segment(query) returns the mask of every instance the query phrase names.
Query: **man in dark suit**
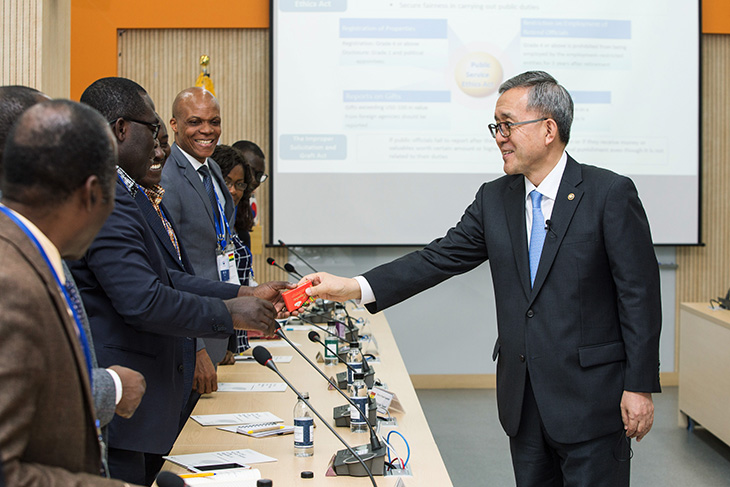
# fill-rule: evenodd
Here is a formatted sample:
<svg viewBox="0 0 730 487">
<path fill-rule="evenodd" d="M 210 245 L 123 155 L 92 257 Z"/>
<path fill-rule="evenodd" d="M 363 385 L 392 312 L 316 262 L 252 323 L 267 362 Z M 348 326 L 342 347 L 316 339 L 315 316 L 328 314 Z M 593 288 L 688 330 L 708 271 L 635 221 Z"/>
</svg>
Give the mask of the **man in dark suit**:
<svg viewBox="0 0 730 487">
<path fill-rule="evenodd" d="M 162 463 L 161 456 L 169 452 L 178 433 L 183 387 L 182 343 L 179 337 L 196 336 L 228 337 L 236 329 L 256 329 L 271 334 L 275 327 L 276 308 L 268 301 L 278 296 L 278 290 L 270 286 L 252 292 L 246 288 L 200 278 L 167 267 L 157 243 L 157 239 L 135 199 L 140 190 L 136 182 L 145 176 L 151 165 L 156 138 L 159 127 L 151 101 L 142 86 L 123 78 L 103 78 L 95 82 L 84 91 L 80 100 L 99 110 L 111 126 L 118 145 L 119 160 L 114 210 L 83 258 L 70 265 L 89 315 L 99 364 L 118 363 L 139 371 L 147 378 L 147 392 L 132 419 L 115 418 L 109 425 L 109 466 L 113 476 L 137 483 L 150 485 Z"/>
<path fill-rule="evenodd" d="M 455 275 L 471 270 L 489 258 L 494 283 L 499 334 L 493 355 L 497 362 L 497 393 L 500 422 L 509 437 L 517 486 L 623 486 L 629 484 L 630 437 L 641 441 L 653 424 L 652 392 L 660 392 L 658 351 L 661 317 L 658 267 L 644 210 L 631 180 L 606 170 L 577 163 L 565 151 L 573 116 L 573 103 L 567 91 L 545 72 L 526 72 L 503 83 L 495 110 L 495 123 L 489 127 L 501 151 L 506 176 L 483 185 L 457 225 L 423 249 L 349 280 L 319 273 L 304 277 L 314 281 L 313 295 L 339 300 L 361 298 L 371 312 L 382 310 Z"/>
<path fill-rule="evenodd" d="M 169 160 L 163 169 L 161 185 L 166 191 L 165 205 L 177 226 L 177 233 L 187 252 L 196 275 L 215 280 L 221 280 L 219 269 L 219 256 L 225 255 L 228 246 L 233 253 L 229 229 L 233 226 L 234 204 L 218 165 L 211 158 L 221 133 L 221 120 L 219 104 L 213 94 L 201 87 L 185 89 L 176 96 L 172 109 L 173 116 L 170 123 L 175 139 Z M 217 391 L 216 365 L 224 358 L 229 344 L 228 340 L 205 338 L 197 342 L 196 367 L 193 385 L 194 391 L 187 409 L 192 409 L 201 394 Z M 237 281 L 235 266 L 229 270 L 229 276 Z"/>
<path fill-rule="evenodd" d="M 114 141 L 105 120 L 94 110 L 74 102 L 59 100 L 36 104 L 22 115 L 9 136 L 4 155 L 5 169 L 2 180 L 3 199 L 0 208 L 0 389 L 0 455 L 7 485 L 75 485 L 122 486 L 123 482 L 100 477 L 102 455 L 92 396 L 92 363 L 82 324 L 74 311 L 73 298 L 63 273 L 62 258 L 79 258 L 89 246 L 113 207 L 116 154 Z"/>
</svg>

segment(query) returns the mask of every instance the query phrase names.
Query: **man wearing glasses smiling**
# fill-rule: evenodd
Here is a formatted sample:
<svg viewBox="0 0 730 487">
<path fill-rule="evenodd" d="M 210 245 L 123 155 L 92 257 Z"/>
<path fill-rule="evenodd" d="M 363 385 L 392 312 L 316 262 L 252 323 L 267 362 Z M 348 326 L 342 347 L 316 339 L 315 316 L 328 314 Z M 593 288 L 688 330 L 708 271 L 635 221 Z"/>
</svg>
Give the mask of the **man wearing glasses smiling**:
<svg viewBox="0 0 730 487">
<path fill-rule="evenodd" d="M 648 222 L 632 180 L 597 167 L 579 164 L 565 152 L 573 117 L 573 103 L 568 91 L 546 72 L 526 72 L 502 83 L 490 131 L 500 149 L 506 175 L 483 185 L 458 224 L 426 247 L 350 280 L 320 272 L 303 277 L 315 285 L 308 294 L 334 300 L 360 299 L 370 312 L 378 312 L 454 276 L 472 270 L 489 258 L 495 292 L 498 334 L 492 357 L 497 363 L 497 396 L 500 421 L 509 438 L 517 486 L 629 486 L 630 438 L 642 439 L 653 426 L 652 393 L 659 392 L 659 340 L 661 321 L 659 274 Z"/>
</svg>

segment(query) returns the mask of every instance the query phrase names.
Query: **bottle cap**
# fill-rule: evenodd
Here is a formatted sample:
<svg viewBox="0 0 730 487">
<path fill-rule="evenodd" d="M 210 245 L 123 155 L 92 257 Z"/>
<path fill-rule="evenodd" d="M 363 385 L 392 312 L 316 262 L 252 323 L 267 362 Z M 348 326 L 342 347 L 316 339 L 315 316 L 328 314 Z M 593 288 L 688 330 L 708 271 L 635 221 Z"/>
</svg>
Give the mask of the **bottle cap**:
<svg viewBox="0 0 730 487">
<path fill-rule="evenodd" d="M 302 471 L 300 475 L 302 479 L 310 479 L 314 478 L 314 473 L 311 471 Z"/>
<path fill-rule="evenodd" d="M 307 392 L 302 392 L 301 394 L 303 398 L 308 400 L 309 398 L 309 393 Z"/>
<path fill-rule="evenodd" d="M 354 374 L 354 380 L 363 380 L 364 378 L 364 374 L 361 372 L 357 372 L 355 373 Z"/>
<path fill-rule="evenodd" d="M 351 349 L 355 348 L 359 349 L 360 347 L 360 343 L 358 342 L 351 342 L 350 341 L 349 346 Z"/>
<path fill-rule="evenodd" d="M 256 487 L 273 487 L 273 484 L 272 480 L 268 479 L 258 479 L 256 485 Z"/>
</svg>

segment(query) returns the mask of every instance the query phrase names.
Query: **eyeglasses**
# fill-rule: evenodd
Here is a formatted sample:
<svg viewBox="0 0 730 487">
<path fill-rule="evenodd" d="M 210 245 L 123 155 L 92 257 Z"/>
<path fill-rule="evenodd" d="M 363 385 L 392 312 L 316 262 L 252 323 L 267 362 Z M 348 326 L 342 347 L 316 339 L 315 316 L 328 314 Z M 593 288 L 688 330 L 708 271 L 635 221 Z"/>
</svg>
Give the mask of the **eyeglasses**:
<svg viewBox="0 0 730 487">
<path fill-rule="evenodd" d="M 511 135 L 511 127 L 538 122 L 544 121 L 549 119 L 549 117 L 544 117 L 542 118 L 520 122 L 502 122 L 495 124 L 489 124 L 488 127 L 492 136 L 496 139 L 497 133 L 497 129 L 501 135 L 506 138 Z"/>
<path fill-rule="evenodd" d="M 133 119 L 125 117 L 119 117 L 119 118 L 109 123 L 113 126 L 120 118 L 132 122 L 147 126 L 152 132 L 154 140 L 156 139 L 159 133 L 161 125 L 158 123 L 154 123 Z"/>
<path fill-rule="evenodd" d="M 247 184 L 245 182 L 241 181 L 234 182 L 227 178 L 225 178 L 225 183 L 226 185 L 229 189 L 234 188 L 238 191 L 243 191 L 247 188 Z"/>
<path fill-rule="evenodd" d="M 268 177 L 268 175 L 263 172 L 253 172 L 252 170 L 253 174 L 253 178 L 255 182 L 256 180 L 259 184 L 264 182 Z"/>
</svg>

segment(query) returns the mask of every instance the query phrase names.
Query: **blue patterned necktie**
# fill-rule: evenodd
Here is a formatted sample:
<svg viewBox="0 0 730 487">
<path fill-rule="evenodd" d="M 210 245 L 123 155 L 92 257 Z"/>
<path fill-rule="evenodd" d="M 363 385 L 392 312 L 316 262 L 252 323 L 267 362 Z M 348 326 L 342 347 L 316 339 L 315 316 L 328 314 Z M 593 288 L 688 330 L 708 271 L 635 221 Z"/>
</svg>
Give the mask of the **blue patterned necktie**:
<svg viewBox="0 0 730 487">
<path fill-rule="evenodd" d="M 542 194 L 535 189 L 529 194 L 532 201 L 532 225 L 529 249 L 529 258 L 531 285 L 534 285 L 535 278 L 537 271 L 544 242 L 546 234 L 545 223 L 541 207 Z"/>
<path fill-rule="evenodd" d="M 214 218 L 217 219 L 219 218 L 218 204 L 216 197 L 211 175 L 209 170 L 207 166 L 203 165 L 197 170 L 203 177 L 203 183 L 211 203 L 213 211 Z"/>
</svg>

